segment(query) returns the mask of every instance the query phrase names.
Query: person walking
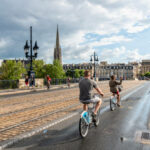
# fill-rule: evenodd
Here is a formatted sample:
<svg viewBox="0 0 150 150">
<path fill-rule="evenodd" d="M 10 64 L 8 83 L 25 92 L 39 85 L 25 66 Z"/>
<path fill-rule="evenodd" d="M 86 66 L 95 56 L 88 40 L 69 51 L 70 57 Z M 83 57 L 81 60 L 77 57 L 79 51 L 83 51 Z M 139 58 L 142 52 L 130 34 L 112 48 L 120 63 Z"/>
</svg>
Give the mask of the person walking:
<svg viewBox="0 0 150 150">
<path fill-rule="evenodd" d="M 70 88 L 70 78 L 68 76 L 67 81 L 68 88 Z"/>
<path fill-rule="evenodd" d="M 31 83 L 30 83 L 32 87 L 32 89 L 35 85 L 35 78 L 33 74 L 31 76 Z"/>
<path fill-rule="evenodd" d="M 47 89 L 50 89 L 50 87 L 51 83 L 50 85 L 51 79 L 49 75 L 48 74 L 46 78 L 47 80 Z"/>
<path fill-rule="evenodd" d="M 29 79 L 27 75 L 25 78 L 25 83 L 26 87 L 29 87 Z"/>
</svg>

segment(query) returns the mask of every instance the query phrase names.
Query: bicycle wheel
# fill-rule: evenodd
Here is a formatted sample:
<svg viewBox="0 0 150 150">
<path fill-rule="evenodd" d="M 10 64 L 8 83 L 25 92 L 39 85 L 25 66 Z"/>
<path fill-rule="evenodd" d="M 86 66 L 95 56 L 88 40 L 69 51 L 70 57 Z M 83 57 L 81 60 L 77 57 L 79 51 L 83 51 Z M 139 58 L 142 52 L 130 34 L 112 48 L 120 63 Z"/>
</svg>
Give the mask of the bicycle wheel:
<svg viewBox="0 0 150 150">
<path fill-rule="evenodd" d="M 79 132 L 81 137 L 85 138 L 87 136 L 89 127 L 83 118 L 80 118 L 79 123 Z"/>
<path fill-rule="evenodd" d="M 114 102 L 114 98 L 110 98 L 110 110 L 113 111 L 115 110 L 116 106 L 116 104 Z"/>
<path fill-rule="evenodd" d="M 100 119 L 100 108 L 97 113 L 96 119 L 96 123 L 95 121 L 94 124 L 96 127 L 99 125 Z"/>
</svg>

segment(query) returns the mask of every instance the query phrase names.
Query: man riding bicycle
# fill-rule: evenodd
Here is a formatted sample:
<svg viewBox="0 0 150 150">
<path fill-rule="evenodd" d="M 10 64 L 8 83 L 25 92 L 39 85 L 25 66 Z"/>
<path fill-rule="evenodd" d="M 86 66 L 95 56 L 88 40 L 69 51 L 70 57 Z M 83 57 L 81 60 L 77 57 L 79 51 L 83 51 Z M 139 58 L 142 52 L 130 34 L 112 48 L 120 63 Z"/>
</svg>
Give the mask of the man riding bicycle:
<svg viewBox="0 0 150 150">
<path fill-rule="evenodd" d="M 110 92 L 114 93 L 113 94 L 113 96 L 117 95 L 117 104 L 119 108 L 120 106 L 120 96 L 119 91 L 117 87 L 117 86 L 122 84 L 122 77 L 120 77 L 120 82 L 117 82 L 116 79 L 115 75 L 112 75 L 110 81 L 109 82 Z"/>
<path fill-rule="evenodd" d="M 98 97 L 94 98 L 92 97 L 92 93 L 93 87 L 95 88 L 98 93 L 102 96 L 104 95 L 103 93 L 97 85 L 96 82 L 90 79 L 90 73 L 89 71 L 85 71 L 84 74 L 84 78 L 79 82 L 80 96 L 79 98 L 81 103 L 83 103 L 83 110 L 86 111 L 87 111 L 88 108 L 87 104 L 92 103 L 96 103 L 95 109 L 92 115 L 93 119 L 93 121 L 96 121 L 96 118 L 97 112 L 99 109 L 102 103 L 102 100 Z"/>
</svg>

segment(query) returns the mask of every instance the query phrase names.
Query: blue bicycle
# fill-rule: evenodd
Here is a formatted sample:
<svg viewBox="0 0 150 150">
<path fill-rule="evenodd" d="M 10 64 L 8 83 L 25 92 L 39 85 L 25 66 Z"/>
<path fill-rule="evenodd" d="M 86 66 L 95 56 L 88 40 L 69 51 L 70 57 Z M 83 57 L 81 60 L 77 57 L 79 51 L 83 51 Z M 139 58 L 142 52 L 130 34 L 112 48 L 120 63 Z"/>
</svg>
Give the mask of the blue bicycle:
<svg viewBox="0 0 150 150">
<path fill-rule="evenodd" d="M 83 111 L 81 114 L 81 116 L 79 122 L 79 132 L 81 136 L 81 137 L 85 138 L 87 136 L 89 129 L 90 125 L 94 124 L 96 127 L 99 125 L 100 119 L 99 120 L 100 113 L 100 109 L 98 110 L 96 118 L 96 121 L 93 121 L 92 114 L 93 110 L 94 112 L 95 106 L 97 104 L 90 103 L 92 104 L 89 104 L 93 106 L 91 108 L 88 103 L 88 111 Z"/>
</svg>

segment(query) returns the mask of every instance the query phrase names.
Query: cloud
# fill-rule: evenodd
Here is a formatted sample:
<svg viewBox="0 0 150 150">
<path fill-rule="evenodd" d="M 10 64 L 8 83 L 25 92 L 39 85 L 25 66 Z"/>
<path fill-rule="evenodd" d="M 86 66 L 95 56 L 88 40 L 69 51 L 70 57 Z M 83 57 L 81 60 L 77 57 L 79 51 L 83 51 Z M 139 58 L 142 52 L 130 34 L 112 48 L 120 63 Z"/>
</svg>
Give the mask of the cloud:
<svg viewBox="0 0 150 150">
<path fill-rule="evenodd" d="M 115 44 L 115 43 L 128 42 L 133 41 L 131 40 L 133 39 L 122 36 L 113 36 L 109 37 L 103 38 L 102 39 L 98 41 L 98 40 L 89 44 L 90 43 L 86 43 L 92 47 L 101 46 Z"/>
<path fill-rule="evenodd" d="M 130 50 L 125 48 L 123 45 L 122 47 L 118 47 L 113 49 L 105 49 L 101 52 L 100 57 L 101 61 L 104 61 L 105 60 L 111 63 L 126 62 L 130 62 L 135 61 L 139 62 L 144 59 L 148 59 L 150 58 L 150 54 L 141 55 L 139 52 L 139 50 L 137 49 Z"/>
<path fill-rule="evenodd" d="M 3 39 L 0 39 L 0 48 L 2 48 L 6 46 L 7 46 L 7 41 Z"/>
<path fill-rule="evenodd" d="M 28 5 L 28 1 L 22 0 L 17 0 L 9 1 L 11 0 L 6 0 L 1 2 L 0 9 L 0 18 L 1 22 L 0 27 L 0 39 L 10 39 L 12 43 L 11 42 L 11 47 L 4 43 L 0 41 L 0 47 L 3 47 L 3 51 L 0 51 L 0 56 L 7 58 L 15 58 L 24 57 L 23 47 L 26 40 L 29 40 L 29 26 L 32 25 L 33 27 L 33 41 L 37 40 L 39 47 L 40 47 L 38 56 L 42 58 L 48 62 L 52 62 L 56 36 L 56 25 L 59 24 L 60 36 L 60 43 L 62 48 L 63 54 L 63 58 L 64 62 L 73 62 L 88 59 L 89 55 L 94 51 L 95 47 L 102 46 L 107 46 L 113 44 L 120 44 L 124 44 L 124 42 L 131 42 L 135 39 L 127 35 L 139 33 L 145 30 L 150 28 L 150 21 L 149 17 L 150 11 L 150 2 L 147 0 L 142 1 L 140 0 L 107 0 L 103 1 L 97 0 L 50 0 L 30 0 L 30 5 Z M 94 39 L 94 40 L 89 37 L 89 41 L 86 41 L 84 37 L 87 33 L 93 34 L 97 34 L 100 39 Z M 123 30 L 125 34 L 122 33 Z"/>
</svg>

